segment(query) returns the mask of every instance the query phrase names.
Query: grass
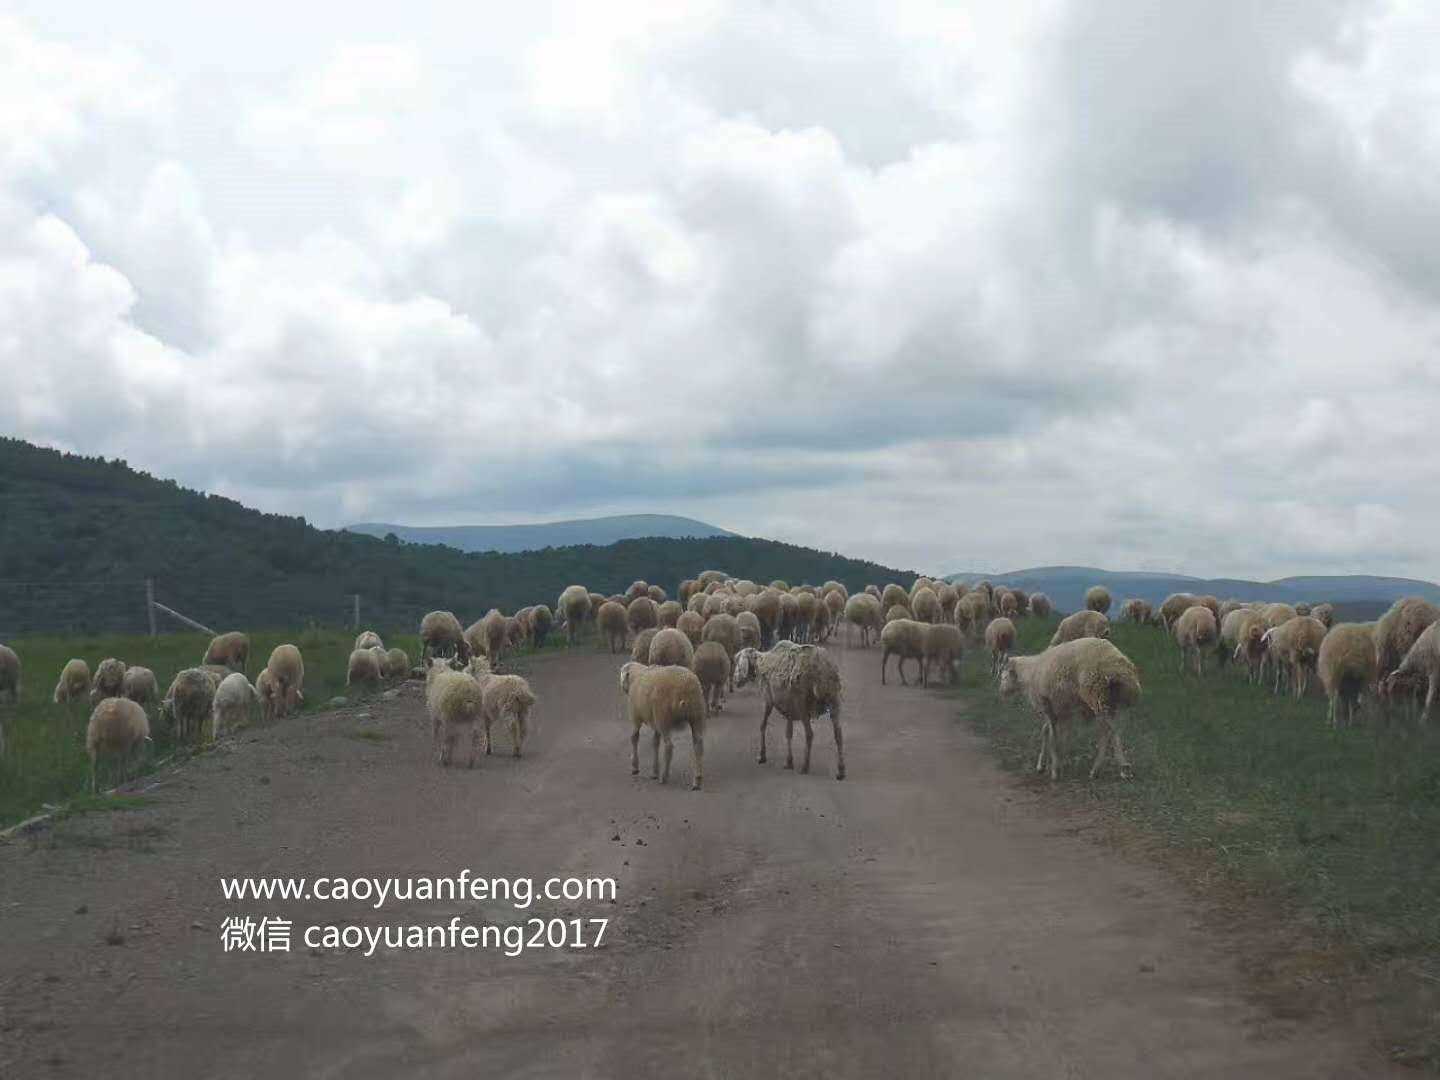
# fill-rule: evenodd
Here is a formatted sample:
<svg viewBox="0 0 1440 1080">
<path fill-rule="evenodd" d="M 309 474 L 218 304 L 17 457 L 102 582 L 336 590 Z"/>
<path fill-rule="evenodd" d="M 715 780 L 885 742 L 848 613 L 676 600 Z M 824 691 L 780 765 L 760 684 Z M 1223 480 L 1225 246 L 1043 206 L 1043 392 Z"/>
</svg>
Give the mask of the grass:
<svg viewBox="0 0 1440 1080">
<path fill-rule="evenodd" d="M 1116 781 L 1112 763 L 1093 784 L 1087 778 L 1095 744 L 1089 731 L 1062 733 L 1062 773 L 1052 797 L 1098 811 L 1120 837 L 1161 853 L 1221 918 L 1260 927 L 1263 945 L 1249 965 L 1275 1010 L 1362 1007 L 1376 1016 L 1392 1056 L 1407 1063 L 1440 1070 L 1440 733 L 1377 720 L 1343 733 L 1329 729 L 1325 702 L 1316 689 L 1299 702 L 1253 686 L 1233 669 L 1181 677 L 1176 647 L 1159 629 L 1115 624 L 1111 640 L 1139 666 L 1144 690 L 1143 704 L 1122 720 L 1125 742 L 1136 771 L 1134 781 Z M 977 664 L 968 670 L 958 694 L 968 703 L 963 719 L 985 735 L 1004 767 L 1033 778 L 1037 725 L 1024 707 L 1000 702 L 987 675 Z M 1037 652 L 1047 644 L 1056 620 L 1021 621 L 1021 652 Z"/>
</svg>

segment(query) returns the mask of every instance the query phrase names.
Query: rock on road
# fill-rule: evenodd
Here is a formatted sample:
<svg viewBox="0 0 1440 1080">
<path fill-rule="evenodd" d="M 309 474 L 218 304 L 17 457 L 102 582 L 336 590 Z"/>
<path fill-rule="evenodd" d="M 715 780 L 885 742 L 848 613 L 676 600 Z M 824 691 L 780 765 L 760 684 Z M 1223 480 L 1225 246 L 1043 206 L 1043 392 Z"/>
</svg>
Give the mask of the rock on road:
<svg viewBox="0 0 1440 1080">
<path fill-rule="evenodd" d="M 146 791 L 144 808 L 83 816 L 0 844 L 0 1077 L 477 1077 L 1146 1077 L 1380 1077 L 1391 1068 L 1358 1034 L 1303 1021 L 1277 1037 L 1251 1003 L 1233 957 L 1200 927 L 1192 903 L 1160 873 L 1061 830 L 1043 801 L 997 772 L 947 700 L 915 687 L 879 686 L 877 651 L 841 648 L 849 779 L 835 782 L 829 723 L 818 724 L 812 774 L 783 771 L 783 723 L 771 727 L 770 764 L 755 764 L 759 700 L 754 687 L 735 694 L 706 733 L 706 790 L 692 793 L 689 735 L 678 735 L 670 787 L 649 780 L 648 734 L 642 741 L 642 776 L 631 778 L 616 672 L 621 659 L 586 648 L 522 662 L 541 700 L 524 759 L 510 758 L 506 734 L 475 770 L 435 766 L 418 682 L 396 697 L 249 730 Z M 224 901 L 220 877 L 454 877 L 463 867 L 482 877 L 615 877 L 617 902 L 537 902 L 524 912 L 503 901 Z M 515 924 L 534 916 L 611 919 L 601 949 L 536 949 L 511 958 L 494 949 L 309 950 L 298 936 L 307 925 L 447 924 L 457 914 L 463 922 Z M 293 919 L 290 953 L 221 952 L 221 922 L 230 914 Z"/>
</svg>

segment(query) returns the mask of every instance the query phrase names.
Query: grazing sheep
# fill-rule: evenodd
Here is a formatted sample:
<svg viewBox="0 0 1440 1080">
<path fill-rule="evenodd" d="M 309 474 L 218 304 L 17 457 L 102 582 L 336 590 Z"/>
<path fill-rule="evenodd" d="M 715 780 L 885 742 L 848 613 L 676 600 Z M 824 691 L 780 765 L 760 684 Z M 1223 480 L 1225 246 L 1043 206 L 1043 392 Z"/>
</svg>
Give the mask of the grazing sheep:
<svg viewBox="0 0 1440 1080">
<path fill-rule="evenodd" d="M 1329 603 L 1321 603 L 1313 606 L 1310 613 L 1313 617 L 1317 619 L 1328 629 L 1332 626 L 1334 617 L 1334 611 L 1333 606 Z"/>
<path fill-rule="evenodd" d="M 486 756 L 492 754 L 492 729 L 502 723 L 508 728 L 512 742 L 513 756 L 519 757 L 527 734 L 527 718 L 537 699 L 527 681 L 522 676 L 493 674 L 485 657 L 473 658 L 467 672 L 481 688 L 485 746 Z"/>
<path fill-rule="evenodd" d="M 352 650 L 348 659 L 345 685 L 347 689 L 353 686 L 372 688 L 380 683 L 382 677 L 380 665 L 374 652 L 368 648 Z"/>
<path fill-rule="evenodd" d="M 654 667 L 632 662 L 621 667 L 620 688 L 627 696 L 632 727 L 631 742 L 631 774 L 639 773 L 638 743 L 642 727 L 648 724 L 653 732 L 654 762 L 652 776 L 663 784 L 668 782 L 673 753 L 673 732 L 686 727 L 690 728 L 694 757 L 694 775 L 691 790 L 700 790 L 703 782 L 703 740 L 706 711 L 704 692 L 696 674 L 689 669 L 672 666 Z M 662 740 L 664 745 L 663 764 L 661 757 Z"/>
<path fill-rule="evenodd" d="M 1085 603 L 1086 609 L 1103 614 L 1107 614 L 1112 602 L 1111 595 L 1105 587 L 1097 585 L 1089 588 L 1085 595 Z"/>
<path fill-rule="evenodd" d="M 1432 623 L 1424 629 L 1406 653 L 1398 667 L 1386 676 L 1387 689 L 1393 690 L 1401 679 L 1411 679 L 1424 680 L 1425 696 L 1419 718 L 1421 725 L 1429 721 L 1440 685 L 1440 621 Z"/>
<path fill-rule="evenodd" d="M 931 664 L 938 664 L 947 685 L 954 685 L 959 681 L 964 642 L 960 630 L 953 625 L 941 622 L 927 626 L 924 639 L 924 656 L 922 666 L 922 684 L 927 686 Z"/>
<path fill-rule="evenodd" d="M 255 693 L 260 706 L 261 722 L 268 724 L 273 720 L 275 714 L 277 701 L 277 690 L 272 676 L 268 668 L 262 668 L 255 681 Z"/>
<path fill-rule="evenodd" d="M 453 657 L 462 664 L 468 662 L 472 651 L 459 621 L 452 612 L 436 610 L 426 614 L 421 621 L 419 633 L 421 644 L 420 663 L 426 666 L 431 659 L 438 657 Z"/>
<path fill-rule="evenodd" d="M 94 671 L 90 692 L 90 702 L 93 707 L 105 698 L 122 696 L 123 682 L 126 666 L 123 661 L 113 658 L 108 658 L 101 661 Z"/>
<path fill-rule="evenodd" d="M 1046 618 L 1051 614 L 1052 608 L 1051 603 L 1047 595 L 1042 592 L 1036 592 L 1029 597 L 1029 609 L 1032 616 L 1039 618 Z"/>
<path fill-rule="evenodd" d="M 220 682 L 231 673 L 227 671 L 224 676 L 204 668 L 187 668 L 176 674 L 160 707 L 159 717 L 172 727 L 176 740 L 186 740 L 202 733 L 207 721 L 211 719 L 214 698 Z"/>
<path fill-rule="evenodd" d="M 1222 647 L 1237 662 L 1242 660 L 1246 663 L 1248 681 L 1257 684 L 1262 676 L 1267 647 L 1264 636 L 1268 628 L 1262 613 L 1251 609 L 1239 609 L 1228 616 L 1221 630 Z"/>
<path fill-rule="evenodd" d="M 89 667 L 83 659 L 73 658 L 65 664 L 57 682 L 53 696 L 54 703 L 62 704 L 79 700 L 87 691 L 91 677 Z"/>
<path fill-rule="evenodd" d="M 365 630 L 356 637 L 353 649 L 364 649 L 377 648 L 384 649 L 384 644 L 379 634 L 372 630 Z"/>
<path fill-rule="evenodd" d="M 258 695 L 244 674 L 240 672 L 232 672 L 221 681 L 215 692 L 212 704 L 211 740 L 216 742 L 221 734 L 245 725 L 250 705 L 258 699 Z"/>
<path fill-rule="evenodd" d="M 143 706 L 159 704 L 160 696 L 156 676 L 151 669 L 139 666 L 132 666 L 127 668 L 122 680 L 122 696 Z"/>
<path fill-rule="evenodd" d="M 292 644 L 280 644 L 272 651 L 267 664 L 274 705 L 272 716 L 284 717 L 298 710 L 303 701 L 304 670 L 302 657 L 298 648 Z M 458 631 L 458 620 L 454 626 Z"/>
<path fill-rule="evenodd" d="M 411 668 L 409 656 L 403 649 L 393 647 L 385 651 L 385 658 L 381 665 L 383 675 L 386 679 L 395 680 L 402 680 L 408 677 Z"/>
<path fill-rule="evenodd" d="M 1282 603 L 1272 603 L 1263 606 L 1260 610 L 1261 615 L 1265 619 L 1268 629 L 1273 629 L 1296 617 L 1296 612 L 1293 606 Z"/>
<path fill-rule="evenodd" d="M 95 706 L 88 721 L 85 744 L 90 763 L 89 778 L 89 789 L 93 794 L 97 789 L 97 764 L 101 758 L 117 760 L 123 779 L 128 777 L 128 763 L 135 750 L 140 749 L 145 742 L 151 741 L 148 716 L 138 703 L 125 698 L 112 696 L 102 699 Z"/>
<path fill-rule="evenodd" d="M 1029 595 L 1027 591 L 1017 588 L 1009 590 L 1015 600 L 1017 615 L 1022 617 L 1029 612 Z"/>
<path fill-rule="evenodd" d="M 1321 642 L 1316 664 L 1319 677 L 1330 703 L 1329 718 L 1333 728 L 1349 728 L 1352 724 L 1355 711 L 1365 693 L 1376 688 L 1379 671 L 1373 624 L 1340 623 L 1332 627 Z"/>
<path fill-rule="evenodd" d="M 1320 646 L 1326 634 L 1325 626 L 1311 616 L 1298 615 L 1265 633 L 1266 651 L 1275 664 L 1274 692 L 1279 693 L 1283 669 L 1289 670 L 1293 695 L 1297 700 L 1304 695 L 1308 673 L 1316 668 Z"/>
<path fill-rule="evenodd" d="M 1109 641 L 1093 637 L 1073 640 L 1052 647 L 1035 656 L 1013 656 L 1008 659 L 999 679 L 1000 694 L 1009 700 L 1022 694 L 1041 718 L 1041 737 L 1035 772 L 1044 772 L 1047 759 L 1050 779 L 1057 779 L 1056 727 L 1067 720 L 1096 720 L 1101 728 L 1096 757 L 1089 775 L 1093 780 L 1112 748 L 1122 779 L 1131 776 L 1131 766 L 1125 754 L 1115 714 L 1118 709 L 1138 703 L 1142 691 L 1136 666 Z"/>
<path fill-rule="evenodd" d="M 986 626 L 984 635 L 985 643 L 990 652 L 992 664 L 991 668 L 992 676 L 997 675 L 1014 647 L 1016 636 L 1016 629 L 1013 622 L 1010 618 L 1002 616 L 994 619 Z"/>
<path fill-rule="evenodd" d="M 758 763 L 763 764 L 767 761 L 766 732 L 771 711 L 777 710 L 786 718 L 787 770 L 794 767 L 792 742 L 793 726 L 798 721 L 804 729 L 806 742 L 800 771 L 808 774 L 813 744 L 813 721 L 826 712 L 830 717 L 836 750 L 836 780 L 844 780 L 846 772 L 842 730 L 840 720 L 842 686 L 839 670 L 824 647 L 781 643 L 764 654 L 748 647 L 737 654 L 735 680 L 741 686 L 758 678 L 764 695 Z"/>
<path fill-rule="evenodd" d="M 597 623 L 602 641 L 606 643 L 612 653 L 623 651 L 628 637 L 628 626 L 625 607 L 616 601 L 604 601 L 597 610 Z"/>
<path fill-rule="evenodd" d="M 871 593 L 863 592 L 852 596 L 846 601 L 843 613 L 848 623 L 860 631 L 861 647 L 869 647 L 874 636 L 878 635 L 883 624 L 878 602 Z"/>
<path fill-rule="evenodd" d="M 932 588 L 925 586 L 916 590 L 911 599 L 911 608 L 917 621 L 932 624 L 938 622 L 941 616 L 942 610 L 938 596 Z"/>
<path fill-rule="evenodd" d="M 648 664 L 648 660 L 651 644 L 659 631 L 655 628 L 648 628 L 636 634 L 634 640 L 631 653 L 632 661 L 639 663 Z"/>
<path fill-rule="evenodd" d="M 645 629 L 658 627 L 658 605 L 646 595 L 641 595 L 630 602 L 626 610 L 627 625 L 633 634 Z"/>
<path fill-rule="evenodd" d="M 923 679 L 924 669 L 925 624 L 910 619 L 897 619 L 886 623 L 881 633 L 882 655 L 882 685 L 885 684 L 888 660 L 891 655 L 897 656 L 897 670 L 903 685 L 909 685 L 903 674 L 904 660 L 914 659 Z"/>
<path fill-rule="evenodd" d="M 485 655 L 493 668 L 498 668 L 510 637 L 510 628 L 507 618 L 497 608 L 490 608 L 480 622 L 485 646 Z"/>
<path fill-rule="evenodd" d="M 1196 604 L 1187 609 L 1175 620 L 1173 632 L 1180 650 L 1180 668 L 1183 675 L 1187 669 L 1189 659 L 1193 652 L 1196 674 L 1205 675 L 1205 657 L 1217 644 L 1219 633 L 1214 614 L 1208 607 Z"/>
<path fill-rule="evenodd" d="M 567 646 L 574 647 L 576 635 L 583 623 L 592 613 L 592 599 L 584 586 L 576 584 L 564 588 L 557 601 L 556 611 L 565 624 Z"/>
<path fill-rule="evenodd" d="M 1012 620 L 1018 613 L 1018 604 L 1013 593 L 1008 590 L 1002 590 L 998 594 L 997 608 L 1001 616 Z"/>
<path fill-rule="evenodd" d="M 1159 612 L 1164 629 L 1168 632 L 1173 632 L 1173 624 L 1184 611 L 1196 604 L 1197 599 L 1193 594 L 1185 593 L 1170 594 L 1162 603 Z"/>
<path fill-rule="evenodd" d="M 656 632 L 650 644 L 647 664 L 654 666 L 676 665 L 690 667 L 694 656 L 694 648 L 685 634 L 676 628 L 662 628 Z"/>
<path fill-rule="evenodd" d="M 1121 620 L 1141 625 L 1149 624 L 1153 616 L 1153 609 L 1150 601 L 1140 598 L 1127 598 L 1122 604 L 1120 611 Z"/>
<path fill-rule="evenodd" d="M 554 618 L 549 606 L 542 604 L 534 606 L 530 611 L 529 624 L 529 637 L 534 648 L 542 649 L 545 645 L 554 623 Z"/>
<path fill-rule="evenodd" d="M 0 704 L 17 704 L 19 697 L 19 683 L 21 672 L 21 665 L 18 655 L 8 646 L 0 645 Z"/>
<path fill-rule="evenodd" d="M 1061 620 L 1050 642 L 1050 647 L 1087 637 L 1102 638 L 1109 638 L 1109 621 L 1103 613 L 1087 609 L 1067 616 Z"/>
<path fill-rule="evenodd" d="M 1406 597 L 1395 601 L 1387 612 L 1376 623 L 1375 642 L 1380 673 L 1384 676 L 1397 669 L 1408 652 L 1425 628 L 1440 619 L 1440 607 L 1418 597 Z"/>
<path fill-rule="evenodd" d="M 214 636 L 209 644 L 200 665 L 216 665 L 225 667 L 231 670 L 246 671 L 251 647 L 248 636 L 238 631 L 231 631 Z"/>
<path fill-rule="evenodd" d="M 716 641 L 705 641 L 696 648 L 690 665 L 700 682 L 706 699 L 707 708 L 711 713 L 719 711 L 723 706 L 725 688 L 732 678 L 733 668 L 731 658 L 722 644 Z"/>
<path fill-rule="evenodd" d="M 436 744 L 438 765 L 447 766 L 452 761 L 457 743 L 468 736 L 469 748 L 466 767 L 473 768 L 478 756 L 480 733 L 484 715 L 482 686 L 472 675 L 451 667 L 452 661 L 431 662 L 426 673 L 426 706 L 432 721 L 432 737 Z M 484 661 L 478 657 L 471 660 L 477 663 Z"/>
</svg>

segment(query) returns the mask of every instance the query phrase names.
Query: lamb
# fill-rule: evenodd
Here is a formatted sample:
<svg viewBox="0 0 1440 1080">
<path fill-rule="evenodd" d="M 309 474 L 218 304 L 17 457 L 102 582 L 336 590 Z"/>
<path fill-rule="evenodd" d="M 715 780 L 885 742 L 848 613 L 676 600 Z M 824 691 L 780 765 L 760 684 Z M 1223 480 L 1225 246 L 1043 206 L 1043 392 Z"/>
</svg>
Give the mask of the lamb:
<svg viewBox="0 0 1440 1080">
<path fill-rule="evenodd" d="M 539 649 L 543 648 L 553 625 L 553 615 L 549 607 L 543 604 L 538 604 L 531 610 L 530 619 L 530 634 L 534 648 Z"/>
<path fill-rule="evenodd" d="M 922 666 L 922 684 L 927 686 L 931 663 L 938 664 L 945 677 L 946 685 L 954 685 L 959 681 L 963 650 L 963 636 L 958 628 L 950 624 L 941 622 L 927 626 L 924 639 L 924 656 Z"/>
<path fill-rule="evenodd" d="M 469 674 L 451 667 L 452 661 L 431 662 L 426 673 L 426 705 L 432 721 L 432 735 L 437 747 L 437 762 L 442 766 L 449 765 L 453 758 L 457 742 L 468 735 L 469 747 L 466 766 L 473 769 L 478 753 L 480 732 L 483 719 L 483 691 L 479 682 Z"/>
<path fill-rule="evenodd" d="M 260 705 L 261 717 L 262 722 L 268 724 L 274 717 L 277 701 L 277 693 L 274 681 L 268 668 L 262 668 L 257 677 L 254 685 L 257 699 Z"/>
<path fill-rule="evenodd" d="M 1111 595 L 1105 587 L 1098 585 L 1089 588 L 1085 595 L 1085 605 L 1088 610 L 1095 611 L 1103 614 L 1107 614 L 1112 602 Z"/>
<path fill-rule="evenodd" d="M 934 590 L 926 585 L 915 591 L 911 599 L 911 608 L 917 621 L 929 624 L 937 623 L 941 616 L 941 605 L 938 597 Z"/>
<path fill-rule="evenodd" d="M 1432 623 L 1424 629 L 1406 653 L 1398 667 L 1386 676 L 1387 689 L 1393 690 L 1398 680 L 1407 678 L 1422 679 L 1425 685 L 1425 696 L 1420 715 L 1420 724 L 1425 724 L 1430 719 L 1440 684 L 1440 621 Z"/>
<path fill-rule="evenodd" d="M 268 660 L 267 667 L 274 705 L 272 715 L 283 717 L 298 710 L 303 702 L 304 668 L 300 650 L 292 644 L 282 644 L 275 647 Z M 458 630 L 458 619 L 454 626 Z"/>
<path fill-rule="evenodd" d="M 242 672 L 233 672 L 222 680 L 215 692 L 212 704 L 211 740 L 217 742 L 223 732 L 233 730 L 245 725 L 250 705 L 258 700 L 257 692 Z"/>
<path fill-rule="evenodd" d="M 455 657 L 462 665 L 470 659 L 471 648 L 459 621 L 452 612 L 436 610 L 426 614 L 421 621 L 419 633 L 421 644 L 420 663 L 425 666 L 434 657 Z"/>
<path fill-rule="evenodd" d="M 612 653 L 623 651 L 628 636 L 628 626 L 626 618 L 626 610 L 619 602 L 607 601 L 600 605 L 597 614 L 597 622 L 602 640 L 606 641 Z"/>
<path fill-rule="evenodd" d="M 909 619 L 897 619 L 886 623 L 881 633 L 882 655 L 882 685 L 885 684 L 888 660 L 891 655 L 897 656 L 897 670 L 903 685 L 908 685 L 903 672 L 903 665 L 906 658 L 915 660 L 923 680 L 924 664 L 925 624 Z"/>
<path fill-rule="evenodd" d="M 631 655 L 633 662 L 648 664 L 650 646 L 658 632 L 656 628 L 648 628 L 636 634 L 633 644 Z"/>
<path fill-rule="evenodd" d="M 1153 610 L 1151 603 L 1143 598 L 1127 598 L 1122 604 L 1120 611 L 1121 620 L 1132 622 L 1138 625 L 1146 625 L 1151 621 Z"/>
<path fill-rule="evenodd" d="M 351 652 L 348 659 L 345 685 L 347 689 L 353 686 L 372 688 L 381 681 L 381 669 L 374 652 L 368 648 L 357 648 Z"/>
<path fill-rule="evenodd" d="M 1039 618 L 1048 618 L 1052 611 L 1051 603 L 1047 595 L 1042 592 L 1036 592 L 1029 597 L 1029 609 L 1032 616 Z"/>
<path fill-rule="evenodd" d="M 861 647 L 869 647 L 873 636 L 879 633 L 882 623 L 878 602 L 869 592 L 862 592 L 850 597 L 846 602 L 843 613 L 846 620 L 854 627 L 859 629 L 861 638 Z"/>
<path fill-rule="evenodd" d="M 658 627 L 658 606 L 646 594 L 632 600 L 626 610 L 627 625 L 633 634 L 645 629 Z"/>
<path fill-rule="evenodd" d="M 576 584 L 564 588 L 557 601 L 556 611 L 565 624 L 567 646 L 574 647 L 576 633 L 592 611 L 590 595 L 584 586 Z"/>
<path fill-rule="evenodd" d="M 1329 717 L 1333 728 L 1350 728 L 1362 695 L 1376 688 L 1379 669 L 1373 624 L 1340 623 L 1332 627 L 1321 642 L 1317 659 L 1318 676 L 1330 702 Z"/>
<path fill-rule="evenodd" d="M 994 619 L 987 625 L 984 635 L 985 643 L 991 654 L 991 668 L 992 676 L 997 675 L 1014 647 L 1016 636 L 1016 629 L 1013 622 L 1010 618 L 1002 616 Z"/>
<path fill-rule="evenodd" d="M 1197 604 L 1186 609 L 1173 623 L 1173 632 L 1180 650 L 1180 662 L 1182 675 L 1187 669 L 1189 659 L 1193 652 L 1196 673 L 1203 676 L 1205 672 L 1205 655 L 1215 648 L 1219 634 L 1214 614 L 1208 607 Z"/>
<path fill-rule="evenodd" d="M 1102 613 L 1086 609 L 1067 616 L 1061 620 L 1050 642 L 1050 647 L 1087 637 L 1102 638 L 1109 638 L 1109 623 L 1107 617 Z"/>
<path fill-rule="evenodd" d="M 527 681 L 519 675 L 499 675 L 491 672 L 485 658 L 474 658 L 468 671 L 482 689 L 482 713 L 485 741 L 485 755 L 492 753 L 492 728 L 503 722 L 511 735 L 513 756 L 519 757 L 527 734 L 527 718 L 537 699 Z"/>
<path fill-rule="evenodd" d="M 357 635 L 353 648 L 356 649 L 364 649 L 377 648 L 384 649 L 383 642 L 379 634 L 372 630 L 367 630 Z"/>
<path fill-rule="evenodd" d="M 113 658 L 108 658 L 101 661 L 94 671 L 90 692 L 90 703 L 92 707 L 105 698 L 122 696 L 123 682 L 126 666 L 123 661 Z"/>
<path fill-rule="evenodd" d="M 177 672 L 160 707 L 159 716 L 172 727 L 176 740 L 185 740 L 202 733 L 207 720 L 211 718 L 215 694 L 223 677 L 202 668 L 190 668 Z"/>
<path fill-rule="evenodd" d="M 156 676 L 151 669 L 139 666 L 132 666 L 127 668 L 122 680 L 122 696 L 143 706 L 159 704 L 160 698 Z"/>
<path fill-rule="evenodd" d="M 1279 626 L 1272 628 L 1265 633 L 1263 640 L 1267 642 L 1267 651 L 1276 664 L 1274 691 L 1279 692 L 1283 667 L 1288 667 L 1291 674 L 1292 692 L 1297 700 L 1303 696 L 1306 686 L 1308 672 L 1316 668 L 1320 646 L 1327 632 L 1322 623 L 1310 616 L 1297 615 Z"/>
<path fill-rule="evenodd" d="M 1041 718 L 1041 741 L 1035 772 L 1044 772 L 1048 753 L 1049 775 L 1052 781 L 1057 778 L 1056 727 L 1065 720 L 1095 720 L 1101 728 L 1096 757 L 1089 775 L 1093 780 L 1112 748 L 1122 778 L 1129 778 L 1132 770 L 1123 748 L 1115 713 L 1120 708 L 1137 704 L 1142 691 L 1136 666 L 1108 640 L 1090 637 L 1056 645 L 1035 656 L 1010 656 L 1000 676 L 999 691 L 1004 698 L 1025 697 Z"/>
<path fill-rule="evenodd" d="M 14 650 L 4 645 L 0 645 L 0 704 L 17 704 L 19 697 L 19 682 L 21 671 L 21 664 L 18 656 Z"/>
<path fill-rule="evenodd" d="M 1160 609 L 1160 615 L 1164 629 L 1168 632 L 1173 632 L 1173 624 L 1184 611 L 1196 604 L 1197 599 L 1194 595 L 1187 593 L 1176 593 L 1168 596 L 1162 603 Z"/>
<path fill-rule="evenodd" d="M 716 641 L 705 641 L 696 648 L 690 665 L 699 680 L 705 696 L 708 712 L 717 712 L 722 708 L 725 688 L 732 677 L 732 660 L 724 646 Z"/>
<path fill-rule="evenodd" d="M 760 729 L 759 764 L 767 762 L 766 732 L 771 710 L 777 710 L 786 718 L 787 770 L 794 767 L 792 740 L 794 722 L 800 722 L 805 731 L 806 743 L 800 771 L 808 774 L 813 744 L 813 720 L 826 712 L 830 717 L 836 750 L 836 780 L 845 779 L 844 745 L 840 719 L 842 685 L 838 669 L 824 647 L 809 645 L 798 646 L 782 643 L 764 654 L 749 648 L 740 651 L 736 659 L 736 683 L 742 686 L 755 679 L 759 679 L 765 700 Z"/>
<path fill-rule="evenodd" d="M 89 667 L 83 659 L 73 658 L 64 665 L 53 693 L 54 703 L 61 704 L 77 701 L 86 693 L 91 677 Z"/>
<path fill-rule="evenodd" d="M 657 631 L 650 645 L 648 657 L 648 664 L 655 666 L 677 665 L 691 667 L 694 655 L 694 648 L 684 633 L 675 628 L 665 628 Z"/>
<path fill-rule="evenodd" d="M 101 758 L 118 760 L 124 779 L 128 774 L 128 763 L 135 750 L 140 749 L 145 742 L 151 741 L 148 716 L 138 703 L 124 697 L 105 697 L 95 705 L 88 722 L 86 734 L 86 750 L 90 761 L 89 789 L 93 794 L 97 789 L 97 764 Z"/>
<path fill-rule="evenodd" d="M 215 636 L 210 642 L 200 664 L 205 665 L 219 665 L 234 670 L 245 671 L 248 667 L 248 660 L 250 652 L 250 642 L 247 636 L 240 632 L 232 631 Z"/>
<path fill-rule="evenodd" d="M 672 732 L 685 727 L 690 728 L 694 758 L 694 775 L 691 790 L 700 790 L 703 782 L 703 740 L 706 711 L 704 692 L 696 674 L 689 669 L 674 666 L 654 667 L 632 662 L 621 667 L 620 688 L 627 696 L 631 725 L 631 775 L 639 773 L 638 743 L 642 727 L 648 724 L 653 732 L 654 762 L 652 776 L 663 784 L 668 782 L 673 753 Z M 661 759 L 661 741 L 664 745 L 663 766 Z"/>
</svg>

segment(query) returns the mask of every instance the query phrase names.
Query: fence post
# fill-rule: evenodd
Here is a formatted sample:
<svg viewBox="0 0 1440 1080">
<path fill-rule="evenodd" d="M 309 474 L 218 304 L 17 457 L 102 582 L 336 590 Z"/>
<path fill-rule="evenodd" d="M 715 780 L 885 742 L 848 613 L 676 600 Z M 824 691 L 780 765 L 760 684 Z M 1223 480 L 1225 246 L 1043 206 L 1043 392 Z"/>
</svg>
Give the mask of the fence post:
<svg viewBox="0 0 1440 1080">
<path fill-rule="evenodd" d="M 157 636 L 156 613 L 155 615 L 153 579 L 147 577 L 145 581 L 146 593 L 146 611 L 148 622 L 149 633 L 151 637 Z"/>
<path fill-rule="evenodd" d="M 360 593 L 352 594 L 353 604 L 353 629 L 358 633 L 360 626 Z"/>
</svg>

